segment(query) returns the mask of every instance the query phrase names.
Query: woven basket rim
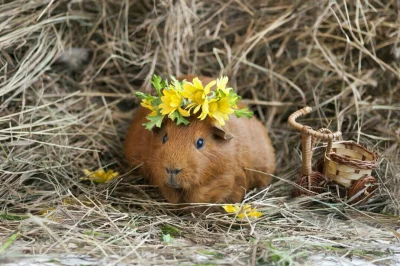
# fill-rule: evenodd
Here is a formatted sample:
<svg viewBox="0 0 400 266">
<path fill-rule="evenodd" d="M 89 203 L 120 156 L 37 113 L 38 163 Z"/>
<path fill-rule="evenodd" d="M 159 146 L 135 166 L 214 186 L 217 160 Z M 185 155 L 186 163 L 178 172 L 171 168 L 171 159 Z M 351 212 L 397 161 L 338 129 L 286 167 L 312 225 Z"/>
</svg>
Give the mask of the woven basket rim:
<svg viewBox="0 0 400 266">
<path fill-rule="evenodd" d="M 374 169 L 378 167 L 378 156 L 373 152 L 360 145 L 353 141 L 338 141 L 340 142 L 335 142 L 332 144 L 341 144 L 343 143 L 347 145 L 355 146 L 360 149 L 365 153 L 371 156 L 372 156 L 373 160 L 364 160 L 354 159 L 347 157 L 342 156 L 332 150 L 330 153 L 325 155 L 326 159 L 335 162 L 336 164 L 345 165 L 352 168 L 359 169 Z"/>
</svg>

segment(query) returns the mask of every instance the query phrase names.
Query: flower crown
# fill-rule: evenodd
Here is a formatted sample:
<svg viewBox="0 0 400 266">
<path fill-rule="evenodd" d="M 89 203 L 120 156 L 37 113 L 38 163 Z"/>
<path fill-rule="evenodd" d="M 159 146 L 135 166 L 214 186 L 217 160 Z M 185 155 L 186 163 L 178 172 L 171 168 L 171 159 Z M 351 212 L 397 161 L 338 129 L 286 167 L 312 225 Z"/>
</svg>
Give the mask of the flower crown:
<svg viewBox="0 0 400 266">
<path fill-rule="evenodd" d="M 222 127 L 227 119 L 229 121 L 229 115 L 233 113 L 239 118 L 243 116 L 251 118 L 253 114 L 248 108 L 237 109 L 237 103 L 240 98 L 231 87 L 226 87 L 228 80 L 226 76 L 212 81 L 204 86 L 197 76 L 191 83 L 185 80 L 180 82 L 173 77 L 171 77 L 172 82 L 169 85 L 167 80 L 162 80 L 161 76 L 153 75 L 151 82 L 157 92 L 157 96 L 154 96 L 140 92 L 134 94 L 142 99 L 141 105 L 146 108 L 150 109 L 151 113 L 146 117 L 149 122 L 143 124 L 147 130 L 152 130 L 153 126 L 161 127 L 162 121 L 166 115 L 178 125 L 182 124 L 186 125 L 190 122 L 184 117 L 189 117 L 191 113 L 195 114 L 201 110 L 201 112 L 198 118 L 203 121 L 207 116 L 217 121 Z M 216 84 L 215 91 L 210 89 Z"/>
</svg>

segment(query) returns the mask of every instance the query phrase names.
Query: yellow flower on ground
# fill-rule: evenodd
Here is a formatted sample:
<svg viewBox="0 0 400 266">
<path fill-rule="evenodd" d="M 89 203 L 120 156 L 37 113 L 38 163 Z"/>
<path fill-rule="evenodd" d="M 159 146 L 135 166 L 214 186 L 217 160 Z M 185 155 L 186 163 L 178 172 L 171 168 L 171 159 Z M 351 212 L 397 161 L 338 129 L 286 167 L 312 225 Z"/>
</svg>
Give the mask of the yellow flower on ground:
<svg viewBox="0 0 400 266">
<path fill-rule="evenodd" d="M 185 110 L 181 108 L 182 102 L 183 101 L 182 96 L 171 84 L 169 90 L 165 89 L 163 91 L 163 95 L 165 95 L 161 97 L 162 102 L 159 106 L 162 115 L 167 115 L 170 117 L 172 113 L 176 110 L 178 110 L 178 111 L 182 116 L 187 117 L 190 115 L 189 111 Z"/>
<path fill-rule="evenodd" d="M 207 115 L 216 120 L 221 126 L 225 125 L 225 120 L 229 120 L 229 115 L 233 113 L 235 111 L 232 107 L 231 100 L 228 95 L 224 97 L 218 100 L 218 99 L 211 99 L 208 105 L 208 113 L 201 114 L 203 120 L 206 117 Z"/>
<path fill-rule="evenodd" d="M 253 210 L 253 211 L 247 213 L 247 216 L 250 218 L 258 218 L 262 216 L 262 212 L 256 211 L 255 207 Z"/>
<path fill-rule="evenodd" d="M 236 205 L 225 205 L 221 207 L 228 213 L 237 213 L 240 209 L 240 207 Z"/>
<path fill-rule="evenodd" d="M 262 212 L 257 211 L 257 208 L 251 208 L 251 206 L 250 204 L 246 204 L 241 208 L 237 205 L 226 205 L 222 206 L 227 213 L 233 213 L 238 215 L 236 216 L 240 219 L 242 219 L 246 217 L 251 218 L 258 218 L 262 216 Z"/>
<path fill-rule="evenodd" d="M 83 171 L 86 176 L 87 177 L 80 178 L 83 180 L 91 180 L 97 183 L 105 183 L 116 178 L 119 174 L 118 172 L 114 172 L 113 170 L 109 170 L 106 172 L 102 168 L 94 172 L 88 171 L 90 170 L 84 169 Z"/>
<path fill-rule="evenodd" d="M 142 106 L 146 108 L 151 110 L 152 112 L 148 115 L 151 116 L 155 116 L 157 115 L 157 111 L 156 111 L 154 106 L 146 99 L 143 99 L 141 103 Z"/>
<path fill-rule="evenodd" d="M 207 100 L 207 96 L 210 92 L 211 87 L 215 85 L 217 81 L 212 81 L 208 83 L 204 88 L 202 82 L 200 81 L 198 77 L 197 77 L 193 79 L 193 83 L 189 82 L 185 82 L 183 85 L 183 89 L 182 96 L 192 101 L 186 108 L 186 109 L 191 110 L 194 106 L 194 113 L 197 113 L 199 110 L 203 105 L 207 105 L 208 101 Z"/>
</svg>

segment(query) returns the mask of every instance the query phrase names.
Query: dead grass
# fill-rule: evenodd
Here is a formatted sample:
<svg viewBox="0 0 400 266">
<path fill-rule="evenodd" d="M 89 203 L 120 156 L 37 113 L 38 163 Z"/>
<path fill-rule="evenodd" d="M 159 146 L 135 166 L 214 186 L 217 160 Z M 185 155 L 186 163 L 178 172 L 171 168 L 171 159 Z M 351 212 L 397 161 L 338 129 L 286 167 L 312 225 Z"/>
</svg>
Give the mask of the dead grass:
<svg viewBox="0 0 400 266">
<path fill-rule="evenodd" d="M 0 6 L 0 236 L 0 260 L 2 264 L 22 259 L 22 253 L 29 261 L 66 261 L 68 256 L 80 256 L 88 265 L 93 259 L 97 265 L 137 264 L 228 265 L 288 265 L 317 263 L 323 258 L 343 263 L 349 260 L 360 259 L 382 265 L 400 263 L 399 249 L 400 177 L 400 90 L 399 1 L 364 0 L 350 1 L 168 1 L 103 1 L 2 0 Z M 154 188 L 147 185 L 125 165 L 121 152 L 125 132 L 138 101 L 132 97 L 132 91 L 150 91 L 148 80 L 154 72 L 164 76 L 191 73 L 213 76 L 228 75 L 231 83 L 269 129 L 277 150 L 278 168 L 274 185 L 261 193 L 249 193 L 247 200 L 264 212 L 263 217 L 256 221 L 236 221 L 233 217 L 217 213 L 199 216 L 176 213 L 182 207 L 167 204 Z M 307 104 L 319 109 L 302 121 L 312 126 L 343 130 L 343 139 L 356 141 L 379 153 L 380 169 L 374 173 L 380 185 L 378 194 L 362 207 L 351 206 L 343 202 L 331 203 L 328 195 L 291 199 L 289 194 L 301 163 L 299 134 L 286 125 L 288 115 Z M 80 181 L 83 168 L 93 169 L 107 167 L 119 171 L 124 177 L 107 184 L 97 185 Z"/>
</svg>

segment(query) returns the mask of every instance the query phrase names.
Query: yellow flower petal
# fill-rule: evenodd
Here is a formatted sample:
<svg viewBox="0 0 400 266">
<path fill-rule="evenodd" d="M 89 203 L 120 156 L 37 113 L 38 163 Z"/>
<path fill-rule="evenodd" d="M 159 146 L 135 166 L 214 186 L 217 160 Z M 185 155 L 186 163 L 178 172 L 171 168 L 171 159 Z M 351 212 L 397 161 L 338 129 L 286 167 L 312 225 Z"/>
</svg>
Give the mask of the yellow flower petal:
<svg viewBox="0 0 400 266">
<path fill-rule="evenodd" d="M 223 116 L 219 114 L 215 114 L 211 116 L 215 119 L 216 119 L 220 126 L 224 126 L 225 125 L 225 121 Z"/>
<path fill-rule="evenodd" d="M 239 211 L 239 207 L 235 205 L 225 205 L 221 207 L 228 213 L 237 213 Z"/>
<path fill-rule="evenodd" d="M 159 107 L 161 110 L 161 114 L 165 115 L 170 114 L 177 109 L 170 106 L 166 103 L 163 103 L 159 105 Z"/>
<path fill-rule="evenodd" d="M 240 219 L 247 218 L 245 217 L 252 218 L 258 218 L 262 216 L 262 212 L 257 211 L 257 208 L 251 208 L 251 204 L 247 204 L 241 207 L 237 205 L 226 205 L 222 206 L 227 213 L 232 213 L 237 214 L 237 218 Z"/>
<path fill-rule="evenodd" d="M 196 103 L 191 103 L 186 106 L 186 110 L 190 111 L 192 109 L 197 106 Z"/>
<path fill-rule="evenodd" d="M 87 176 L 91 175 L 93 173 L 87 169 L 83 169 L 84 174 Z"/>
<path fill-rule="evenodd" d="M 222 76 L 219 80 L 218 78 L 216 82 L 217 84 L 217 90 L 220 90 L 225 89 L 226 86 L 228 81 L 228 77 L 226 76 Z"/>
<path fill-rule="evenodd" d="M 154 107 L 148 100 L 144 99 L 143 99 L 141 103 L 142 106 L 153 111 L 155 110 Z"/>
<path fill-rule="evenodd" d="M 189 99 L 197 90 L 192 83 L 188 82 L 185 82 L 183 86 L 183 89 L 182 96 Z"/>
<path fill-rule="evenodd" d="M 104 169 L 100 168 L 102 169 L 99 169 L 96 173 L 95 171 L 95 175 L 100 176 L 105 175 L 105 173 Z"/>
<path fill-rule="evenodd" d="M 193 101 L 199 104 L 203 103 L 204 100 L 206 96 L 204 92 L 205 91 L 198 90 L 197 92 L 193 94 Z"/>
<path fill-rule="evenodd" d="M 157 111 L 153 111 L 148 115 L 151 116 L 157 116 L 158 115 Z"/>
<path fill-rule="evenodd" d="M 192 82 L 193 82 L 193 84 L 196 89 L 200 89 L 203 90 L 203 86 L 202 83 L 198 77 L 197 77 L 195 78 L 194 78 Z"/>
<path fill-rule="evenodd" d="M 258 218 L 262 216 L 262 212 L 254 211 L 250 211 L 252 212 L 248 212 L 247 215 L 249 218 Z"/>
<path fill-rule="evenodd" d="M 204 120 L 209 113 L 209 108 L 207 100 L 202 106 L 202 112 L 198 118 L 201 120 Z"/>
<path fill-rule="evenodd" d="M 170 88 L 172 89 L 168 90 L 164 89 L 162 93 L 163 93 L 164 96 L 160 97 L 162 102 L 159 106 L 161 114 L 170 116 L 173 112 L 179 108 L 181 108 L 182 102 L 182 96 L 181 96 L 179 91 L 177 91 L 171 84 Z"/>
<path fill-rule="evenodd" d="M 193 113 L 197 113 L 200 109 L 202 106 L 201 105 L 197 105 L 194 110 Z"/>
<path fill-rule="evenodd" d="M 113 170 L 109 170 L 106 172 L 105 173 L 104 169 L 100 169 L 94 172 L 90 172 L 89 170 L 85 169 L 83 170 L 86 175 L 86 177 L 80 179 L 87 180 L 91 180 L 97 183 L 104 183 L 116 178 L 119 174 L 118 172 L 114 172 Z"/>
<path fill-rule="evenodd" d="M 210 91 L 211 87 L 215 85 L 216 83 L 216 81 L 210 81 L 212 82 L 208 83 L 204 89 L 205 96 L 206 95 L 210 93 Z"/>
<path fill-rule="evenodd" d="M 225 97 L 219 99 L 215 98 L 211 100 L 210 99 L 209 108 L 209 114 L 208 114 L 210 117 L 215 119 L 221 126 L 225 125 L 225 120 L 229 120 L 229 114 L 232 114 L 234 111 L 231 107 L 229 96 L 225 96 Z"/>
<path fill-rule="evenodd" d="M 243 211 L 247 211 L 251 209 L 251 205 L 249 204 L 247 204 L 243 206 L 242 209 Z"/>
<path fill-rule="evenodd" d="M 189 111 L 183 109 L 179 107 L 178 112 L 179 110 L 179 112 L 182 116 L 186 117 L 190 116 L 190 115 Z"/>
<path fill-rule="evenodd" d="M 209 106 L 210 112 L 213 113 L 217 112 L 218 110 L 218 103 L 215 101 L 211 100 Z"/>
<path fill-rule="evenodd" d="M 240 213 L 236 216 L 240 219 L 241 219 L 245 218 L 245 213 Z"/>
</svg>

